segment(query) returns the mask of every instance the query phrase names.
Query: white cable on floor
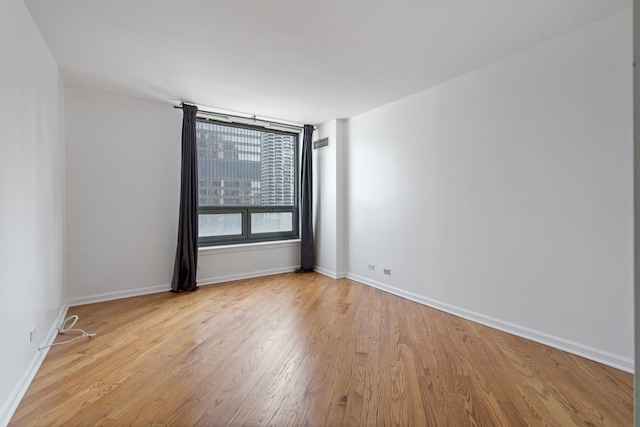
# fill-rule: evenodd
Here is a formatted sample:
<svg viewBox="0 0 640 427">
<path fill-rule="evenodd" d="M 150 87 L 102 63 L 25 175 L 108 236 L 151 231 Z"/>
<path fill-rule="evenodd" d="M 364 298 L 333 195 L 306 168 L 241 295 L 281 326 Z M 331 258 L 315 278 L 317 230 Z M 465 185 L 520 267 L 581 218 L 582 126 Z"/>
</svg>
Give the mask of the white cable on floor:
<svg viewBox="0 0 640 427">
<path fill-rule="evenodd" d="M 58 330 L 58 334 L 66 334 L 69 332 L 80 332 L 81 335 L 69 340 L 58 342 L 56 342 L 46 346 L 40 347 L 39 350 L 43 350 L 43 349 L 58 345 L 69 343 L 85 337 L 92 337 L 96 335 L 88 333 L 83 330 L 79 329 L 73 329 L 79 318 L 76 314 L 68 317 L 59 325 Z M 71 324 L 69 325 L 69 321 Z"/>
</svg>

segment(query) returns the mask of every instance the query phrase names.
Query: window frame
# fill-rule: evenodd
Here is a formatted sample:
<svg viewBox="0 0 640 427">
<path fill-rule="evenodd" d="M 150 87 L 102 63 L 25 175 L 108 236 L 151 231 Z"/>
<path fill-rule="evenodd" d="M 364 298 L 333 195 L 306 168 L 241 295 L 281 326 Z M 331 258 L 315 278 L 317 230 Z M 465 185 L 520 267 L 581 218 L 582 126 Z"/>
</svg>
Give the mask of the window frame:
<svg viewBox="0 0 640 427">
<path fill-rule="evenodd" d="M 289 135 L 294 136 L 294 206 L 201 206 L 198 198 L 198 220 L 200 215 L 213 214 L 242 214 L 242 233 L 237 235 L 211 236 L 198 236 L 198 248 L 238 244 L 242 244 L 299 239 L 300 233 L 299 203 L 300 179 L 300 150 L 301 132 L 287 131 L 238 122 L 229 122 L 207 117 L 197 117 L 196 121 L 224 126 L 256 130 L 262 132 Z M 251 216 L 255 213 L 280 213 L 292 212 L 292 231 L 279 232 L 251 233 Z"/>
</svg>

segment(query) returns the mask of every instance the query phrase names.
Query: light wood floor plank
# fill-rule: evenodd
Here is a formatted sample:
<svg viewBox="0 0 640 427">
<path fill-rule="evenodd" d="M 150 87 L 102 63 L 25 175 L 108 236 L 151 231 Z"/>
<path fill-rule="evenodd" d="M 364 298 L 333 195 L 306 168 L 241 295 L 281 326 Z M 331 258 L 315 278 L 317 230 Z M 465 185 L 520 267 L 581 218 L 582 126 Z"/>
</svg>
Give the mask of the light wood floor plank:
<svg viewBox="0 0 640 427">
<path fill-rule="evenodd" d="M 627 373 L 456 317 L 346 279 L 336 280 L 314 273 L 298 275 L 292 273 L 202 287 L 198 292 L 180 294 L 162 293 L 70 308 L 69 313 L 81 316 L 77 326 L 98 336 L 51 348 L 9 426 L 175 425 L 318 426 L 570 426 L 574 425 L 631 426 L 633 418 L 633 376 Z"/>
</svg>

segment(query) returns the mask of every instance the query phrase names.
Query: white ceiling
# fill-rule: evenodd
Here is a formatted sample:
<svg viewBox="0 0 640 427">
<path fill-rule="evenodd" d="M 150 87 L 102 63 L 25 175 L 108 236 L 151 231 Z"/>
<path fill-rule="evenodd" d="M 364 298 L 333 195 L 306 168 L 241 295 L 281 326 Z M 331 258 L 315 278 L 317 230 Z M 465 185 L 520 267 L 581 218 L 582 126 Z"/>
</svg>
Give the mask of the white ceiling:
<svg viewBox="0 0 640 427">
<path fill-rule="evenodd" d="M 631 0 L 234 0 L 24 0 L 58 63 L 65 85 L 169 103 L 183 101 L 209 107 L 302 123 L 318 124 L 333 118 L 350 117 L 450 79 L 631 6 Z"/>
</svg>

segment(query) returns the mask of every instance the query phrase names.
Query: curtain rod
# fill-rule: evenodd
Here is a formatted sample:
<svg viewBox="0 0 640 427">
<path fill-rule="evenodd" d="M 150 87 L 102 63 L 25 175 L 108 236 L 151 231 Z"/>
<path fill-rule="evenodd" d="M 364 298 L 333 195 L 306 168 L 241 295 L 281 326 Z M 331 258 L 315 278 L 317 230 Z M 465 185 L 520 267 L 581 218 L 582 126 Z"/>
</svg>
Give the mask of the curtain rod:
<svg viewBox="0 0 640 427">
<path fill-rule="evenodd" d="M 300 130 L 303 129 L 303 125 L 296 125 L 263 119 L 261 119 L 254 115 L 249 117 L 223 113 L 221 113 L 203 110 L 198 109 L 198 113 L 205 115 L 209 115 L 214 116 L 220 118 L 224 121 L 232 122 L 231 118 L 246 120 L 252 120 L 255 122 L 257 121 L 271 125 L 271 124 L 279 127 L 283 127 Z M 179 106 L 174 106 L 174 109 L 182 109 L 182 105 L 177 105 Z M 317 126 L 313 126 L 314 131 Z M 228 120 L 223 120 L 226 118 Z"/>
</svg>

